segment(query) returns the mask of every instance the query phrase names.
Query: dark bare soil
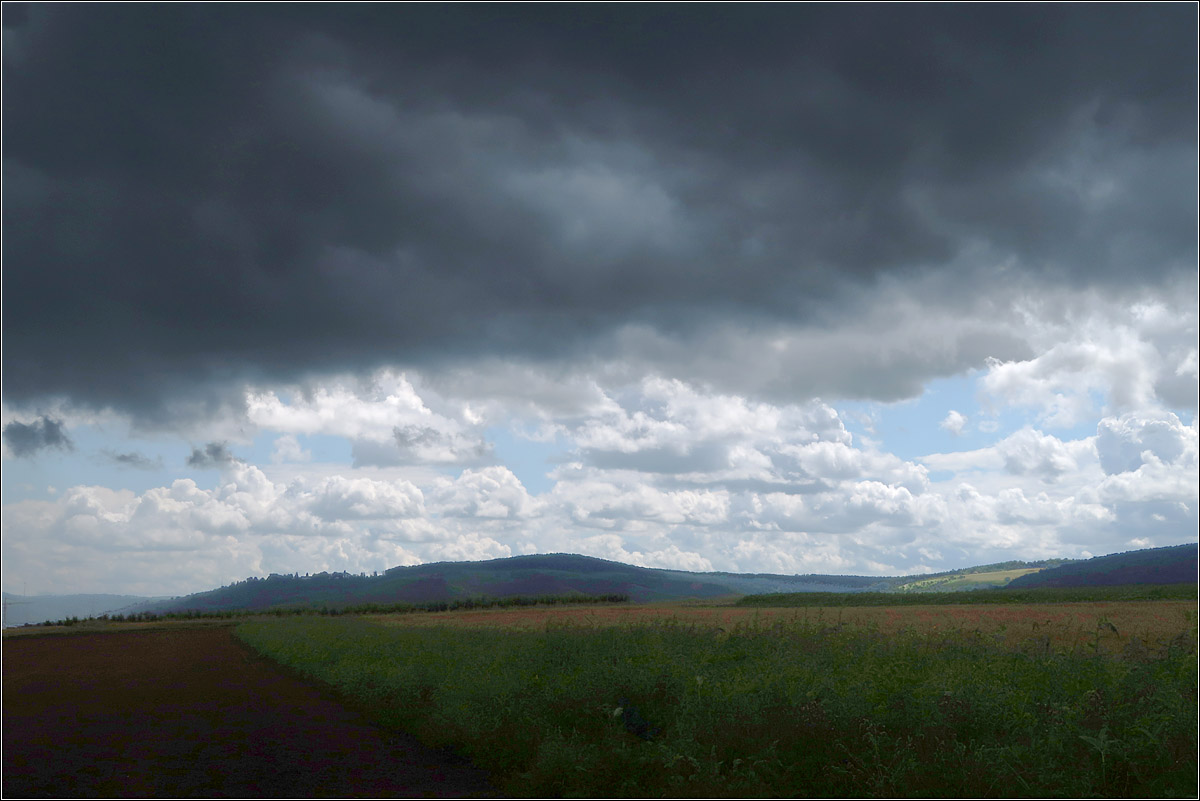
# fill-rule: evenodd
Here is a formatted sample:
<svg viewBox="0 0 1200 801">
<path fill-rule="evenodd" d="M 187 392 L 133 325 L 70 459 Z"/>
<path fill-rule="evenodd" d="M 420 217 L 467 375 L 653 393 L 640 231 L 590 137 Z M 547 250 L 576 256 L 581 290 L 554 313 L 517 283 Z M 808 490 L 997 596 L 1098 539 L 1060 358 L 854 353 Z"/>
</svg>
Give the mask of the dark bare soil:
<svg viewBox="0 0 1200 801">
<path fill-rule="evenodd" d="M 290 675 L 238 642 L 227 627 L 9 638 L 3 644 L 3 797 L 496 797 L 483 772 L 449 754 L 424 747 L 412 737 L 371 725 L 361 713 L 342 704 L 329 692 Z"/>
</svg>

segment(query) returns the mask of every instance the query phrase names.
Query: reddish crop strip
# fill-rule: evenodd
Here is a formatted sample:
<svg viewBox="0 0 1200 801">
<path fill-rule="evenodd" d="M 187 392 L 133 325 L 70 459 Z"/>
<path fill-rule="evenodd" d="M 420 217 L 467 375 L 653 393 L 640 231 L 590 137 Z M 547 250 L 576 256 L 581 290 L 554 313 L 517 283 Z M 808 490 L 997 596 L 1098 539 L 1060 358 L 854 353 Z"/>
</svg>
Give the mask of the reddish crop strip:
<svg viewBox="0 0 1200 801">
<path fill-rule="evenodd" d="M 731 629 L 737 627 L 769 627 L 780 622 L 808 622 L 831 628 L 866 628 L 889 634 L 910 631 L 917 634 L 975 632 L 1014 647 L 1038 645 L 1060 651 L 1092 646 L 1112 653 L 1140 647 L 1160 648 L 1190 631 L 1196 618 L 1197 603 L 1190 601 L 1135 601 L 991 606 L 980 605 L 753 609 L 732 607 L 703 607 L 675 604 L 565 608 L 542 607 L 392 616 L 381 618 L 388 625 L 544 630 L 556 626 L 601 627 L 665 621 Z"/>
</svg>

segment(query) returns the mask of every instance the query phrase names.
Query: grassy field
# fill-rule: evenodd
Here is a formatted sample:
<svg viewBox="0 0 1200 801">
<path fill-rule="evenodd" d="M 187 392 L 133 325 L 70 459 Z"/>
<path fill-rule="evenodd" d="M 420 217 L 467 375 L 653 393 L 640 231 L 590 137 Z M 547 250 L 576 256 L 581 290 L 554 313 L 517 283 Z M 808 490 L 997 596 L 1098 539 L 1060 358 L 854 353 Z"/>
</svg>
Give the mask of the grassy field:
<svg viewBox="0 0 1200 801">
<path fill-rule="evenodd" d="M 372 711 L 381 723 L 415 732 L 434 745 L 452 745 L 495 774 L 503 789 L 517 796 L 1049 796 L 1192 796 L 1196 790 L 1196 604 L 1185 600 L 1079 604 L 758 610 L 674 605 L 575 609 L 496 610 L 368 619 L 304 618 L 242 623 L 237 634 L 265 655 L 339 689 Z"/>
<path fill-rule="evenodd" d="M 914 581 L 896 588 L 896 592 L 953 591 L 986 586 L 1002 587 L 1016 577 L 1038 572 L 1043 568 L 1023 568 L 980 573 L 974 573 L 939 577 Z"/>
</svg>

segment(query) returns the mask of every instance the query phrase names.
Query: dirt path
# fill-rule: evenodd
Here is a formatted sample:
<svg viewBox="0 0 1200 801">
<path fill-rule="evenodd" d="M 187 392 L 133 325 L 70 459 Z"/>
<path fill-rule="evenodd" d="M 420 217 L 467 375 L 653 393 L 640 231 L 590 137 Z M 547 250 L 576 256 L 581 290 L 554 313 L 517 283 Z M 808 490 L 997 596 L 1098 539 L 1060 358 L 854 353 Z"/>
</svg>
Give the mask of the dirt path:
<svg viewBox="0 0 1200 801">
<path fill-rule="evenodd" d="M 463 797 L 496 796 L 483 772 L 444 753 L 427 749 L 413 738 L 372 726 L 361 714 L 340 704 L 331 694 L 283 672 L 238 642 L 227 627 L 203 628 L 5 639 L 3 648 L 3 797 Z"/>
</svg>

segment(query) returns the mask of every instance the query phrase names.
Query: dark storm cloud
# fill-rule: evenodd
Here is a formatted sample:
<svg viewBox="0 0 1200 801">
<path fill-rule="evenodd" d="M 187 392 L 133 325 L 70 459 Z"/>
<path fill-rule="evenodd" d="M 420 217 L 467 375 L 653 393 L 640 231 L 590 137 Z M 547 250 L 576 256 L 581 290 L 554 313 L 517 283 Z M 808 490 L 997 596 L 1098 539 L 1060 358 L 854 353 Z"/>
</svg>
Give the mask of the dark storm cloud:
<svg viewBox="0 0 1200 801">
<path fill-rule="evenodd" d="M 240 461 L 231 452 L 225 443 L 212 442 L 207 444 L 202 448 L 194 448 L 187 460 L 187 466 L 203 469 L 217 468 Z"/>
<path fill-rule="evenodd" d="M 3 438 L 15 456 L 24 457 L 32 456 L 42 450 L 53 449 L 69 451 L 74 449 L 74 444 L 66 432 L 61 421 L 44 416 L 29 424 L 13 421 L 3 427 Z"/>
<path fill-rule="evenodd" d="M 46 4 L 4 14 L 4 359 L 7 399 L 23 404 L 51 394 L 151 414 L 203 384 L 495 352 L 539 356 L 576 352 L 617 324 L 639 322 L 682 335 L 722 318 L 803 320 L 884 273 L 944 270 L 955 283 L 1006 258 L 1052 282 L 1104 285 L 1195 269 L 1195 7 L 1182 4 L 1140 6 L 742 6 L 196 5 Z M 987 253 L 987 262 L 964 267 L 967 249 Z"/>
</svg>

